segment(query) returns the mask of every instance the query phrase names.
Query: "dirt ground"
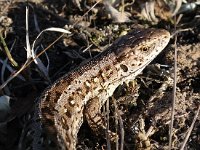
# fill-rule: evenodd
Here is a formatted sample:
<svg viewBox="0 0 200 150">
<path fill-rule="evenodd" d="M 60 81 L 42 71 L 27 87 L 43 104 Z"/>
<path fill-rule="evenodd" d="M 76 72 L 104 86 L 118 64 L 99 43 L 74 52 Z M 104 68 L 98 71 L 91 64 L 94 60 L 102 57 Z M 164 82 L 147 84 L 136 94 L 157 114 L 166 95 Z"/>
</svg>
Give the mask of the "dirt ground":
<svg viewBox="0 0 200 150">
<path fill-rule="evenodd" d="M 10 100 L 7 108 L 0 102 L 0 132 L 0 149 L 5 150 L 17 149 L 22 131 L 24 119 L 29 111 L 34 105 L 34 101 L 47 86 L 60 77 L 76 67 L 82 62 L 96 55 L 101 52 L 117 38 L 122 35 L 133 29 L 140 28 L 163 28 L 169 31 L 172 36 L 168 45 L 162 53 L 134 80 L 130 83 L 118 87 L 109 102 L 110 117 L 109 118 L 110 130 L 117 132 L 120 139 L 117 144 L 111 142 L 111 149 L 115 149 L 123 144 L 123 149 L 169 149 L 169 132 L 172 106 L 174 78 L 174 70 L 176 70 L 176 95 L 172 141 L 172 149 L 180 149 L 196 114 L 200 106 L 200 3 L 194 0 L 189 0 L 185 3 L 179 4 L 171 1 L 157 0 L 153 1 L 143 0 L 128 0 L 111 2 L 94 0 L 62 0 L 58 1 L 54 0 L 31 0 L 27 2 L 24 0 L 0 0 L 0 30 L 2 35 L 9 50 L 12 49 L 11 56 L 18 65 L 14 66 L 5 51 L 5 46 L 0 41 L 0 49 L 1 85 L 3 85 L 7 79 L 23 66 L 27 60 L 26 25 L 26 5 L 29 9 L 28 19 L 29 31 L 29 38 L 31 46 L 38 35 L 42 30 L 52 27 L 57 27 L 65 29 L 71 32 L 71 34 L 65 34 L 55 43 L 52 43 L 62 34 L 58 32 L 46 32 L 36 41 L 37 55 L 45 48 L 52 44 L 39 58 L 44 67 L 42 67 L 32 61 L 20 74 L 8 83 L 5 87 L 1 89 L 1 96 L 8 96 Z M 79 132 L 77 149 L 108 149 L 106 137 L 96 136 L 85 121 Z M 200 117 L 198 115 L 184 149 L 200 149 Z M 174 68 L 174 54 L 175 48 L 177 51 L 177 68 Z M 122 143 L 119 141 L 123 138 L 122 130 L 124 130 L 124 139 Z"/>
</svg>

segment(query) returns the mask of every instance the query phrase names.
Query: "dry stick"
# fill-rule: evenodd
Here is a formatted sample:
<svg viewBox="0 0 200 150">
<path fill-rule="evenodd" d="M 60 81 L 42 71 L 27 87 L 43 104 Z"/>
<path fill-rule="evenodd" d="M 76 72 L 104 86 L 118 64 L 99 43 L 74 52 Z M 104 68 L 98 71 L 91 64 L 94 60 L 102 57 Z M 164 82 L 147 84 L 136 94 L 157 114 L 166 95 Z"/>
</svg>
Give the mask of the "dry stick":
<svg viewBox="0 0 200 150">
<path fill-rule="evenodd" d="M 177 36 L 175 36 L 175 40 L 174 42 L 175 46 L 174 51 L 174 77 L 173 92 L 173 96 L 171 110 L 171 120 L 170 124 L 169 137 L 169 150 L 173 149 L 172 148 L 172 144 L 173 128 L 174 118 L 175 110 L 176 94 L 176 90 L 177 76 L 177 72 L 176 74 L 177 68 L 177 46 L 176 44 L 177 40 Z M 176 29 L 176 15 L 175 17 L 175 31 Z"/>
<path fill-rule="evenodd" d="M 120 136 L 121 140 L 120 141 L 120 150 L 123 150 L 124 148 L 124 128 L 123 121 L 120 114 L 115 100 L 113 100 L 113 102 L 115 107 L 115 111 L 117 114 L 119 120 L 120 130 L 121 135 Z"/>
<path fill-rule="evenodd" d="M 116 135 L 118 132 L 118 123 L 119 125 L 118 118 L 118 111 L 117 113 L 118 110 L 116 102 L 116 100 L 112 95 L 112 102 L 114 106 L 114 116 L 115 122 L 115 126 L 116 130 L 115 128 Z M 116 145 L 115 143 L 116 149 L 114 150 L 119 150 L 119 145 L 118 138 L 119 140 L 118 135 L 115 140 Z"/>
<path fill-rule="evenodd" d="M 189 137 L 190 136 L 195 123 L 198 117 L 200 109 L 200 104 L 199 106 L 195 116 L 194 117 L 191 125 L 187 132 L 187 134 L 184 140 L 183 144 L 180 149 L 181 150 L 183 150 L 185 146 L 187 141 L 188 141 Z"/>
<path fill-rule="evenodd" d="M 105 113 L 106 117 L 107 124 L 106 129 L 106 138 L 107 146 L 107 150 L 111 150 L 110 138 L 109 140 L 110 136 L 109 138 L 109 115 L 110 111 L 109 106 L 109 100 L 107 100 L 106 105 L 106 113 L 105 111 L 106 115 Z"/>
<path fill-rule="evenodd" d="M 118 132 L 118 128 L 119 124 L 118 117 L 118 113 L 117 115 L 118 111 L 117 113 L 118 109 L 114 98 L 112 98 L 115 110 L 114 111 L 115 124 L 116 130 L 115 130 L 117 134 Z M 118 140 L 119 142 L 118 138 L 119 139 L 117 135 L 117 138 L 115 139 L 116 145 L 115 143 L 116 149 L 117 150 L 119 150 L 119 144 Z"/>
<path fill-rule="evenodd" d="M 171 120 L 170 124 L 169 137 L 169 150 L 173 149 L 172 148 L 172 144 L 173 128 L 174 119 L 175 109 L 176 95 L 176 91 L 177 75 L 177 71 L 176 73 L 177 69 L 177 43 L 176 45 L 177 41 L 177 35 L 175 35 L 175 39 L 174 44 L 175 44 L 174 53 L 174 77 L 173 92 L 172 104 L 171 111 Z M 182 16 L 183 15 L 179 15 L 178 19 L 177 20 L 175 15 L 175 32 L 176 30 L 176 26 L 179 22 Z"/>
</svg>

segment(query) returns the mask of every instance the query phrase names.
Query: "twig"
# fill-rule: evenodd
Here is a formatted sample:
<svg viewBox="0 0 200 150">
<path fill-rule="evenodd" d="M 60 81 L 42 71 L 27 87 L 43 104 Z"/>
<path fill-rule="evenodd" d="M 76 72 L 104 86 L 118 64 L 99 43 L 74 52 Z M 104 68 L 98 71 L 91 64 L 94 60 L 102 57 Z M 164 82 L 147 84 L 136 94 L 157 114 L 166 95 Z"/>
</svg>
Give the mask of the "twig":
<svg viewBox="0 0 200 150">
<path fill-rule="evenodd" d="M 200 109 L 200 104 L 199 106 L 195 116 L 194 117 L 191 125 L 189 129 L 188 130 L 187 134 L 184 140 L 183 144 L 180 149 L 181 150 L 183 150 L 189 138 L 189 136 L 190 136 L 195 123 L 198 117 Z"/>
<path fill-rule="evenodd" d="M 174 54 L 174 77 L 173 92 L 172 104 L 171 111 L 171 120 L 170 124 L 169 137 L 169 150 L 173 149 L 172 148 L 172 143 L 173 129 L 174 117 L 175 111 L 176 95 L 176 91 L 177 75 L 177 71 L 176 73 L 177 69 L 177 44 L 176 46 L 177 40 L 177 34 L 175 37 L 174 45 L 175 43 Z M 176 24 L 177 26 L 176 19 L 176 15 L 175 18 L 175 32 L 176 30 Z"/>
<path fill-rule="evenodd" d="M 111 147 L 109 133 L 109 112 L 110 114 L 109 105 L 109 100 L 107 100 L 106 105 L 106 113 L 105 111 L 106 115 L 105 113 L 106 117 L 106 121 L 107 123 L 106 130 L 106 134 L 107 148 L 109 150 L 111 150 Z"/>
<path fill-rule="evenodd" d="M 120 129 L 120 135 L 121 133 L 120 138 L 120 150 L 123 150 L 124 148 L 124 127 L 122 118 L 120 114 L 115 100 L 113 100 L 114 105 L 115 107 L 115 111 L 118 117 Z"/>
</svg>

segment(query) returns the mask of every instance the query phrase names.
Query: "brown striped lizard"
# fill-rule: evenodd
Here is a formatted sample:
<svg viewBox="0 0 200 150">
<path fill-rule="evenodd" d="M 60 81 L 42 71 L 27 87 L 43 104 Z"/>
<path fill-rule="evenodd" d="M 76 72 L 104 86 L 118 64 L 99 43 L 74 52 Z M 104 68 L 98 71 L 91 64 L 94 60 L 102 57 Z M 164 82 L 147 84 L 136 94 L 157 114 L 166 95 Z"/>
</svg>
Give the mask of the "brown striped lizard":
<svg viewBox="0 0 200 150">
<path fill-rule="evenodd" d="M 20 140 L 19 149 L 38 150 L 57 149 L 68 150 L 72 150 L 76 149 L 77 135 L 84 119 L 88 121 L 88 123 L 94 130 L 98 128 L 100 129 L 104 129 L 104 125 L 99 125 L 98 122 L 103 119 L 99 116 L 101 108 L 118 86 L 124 82 L 128 82 L 134 79 L 166 46 L 170 40 L 170 36 L 169 32 L 163 29 L 150 29 L 140 29 L 134 30 L 116 40 L 113 44 L 100 54 L 88 61 L 82 64 L 77 68 L 71 71 L 60 78 L 45 90 L 37 100 L 31 118 L 25 126 Z"/>
</svg>

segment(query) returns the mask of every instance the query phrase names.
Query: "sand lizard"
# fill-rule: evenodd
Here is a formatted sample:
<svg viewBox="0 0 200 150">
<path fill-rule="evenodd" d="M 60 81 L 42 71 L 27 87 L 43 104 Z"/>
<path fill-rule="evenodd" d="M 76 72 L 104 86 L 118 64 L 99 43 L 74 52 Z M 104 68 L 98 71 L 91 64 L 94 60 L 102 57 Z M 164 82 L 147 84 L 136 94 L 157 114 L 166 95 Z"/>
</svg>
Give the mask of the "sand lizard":
<svg viewBox="0 0 200 150">
<path fill-rule="evenodd" d="M 105 101 L 112 95 L 114 91 L 121 83 L 131 81 L 163 50 L 168 43 L 170 38 L 169 32 L 163 29 L 138 29 L 132 31 L 116 40 L 109 48 L 90 60 L 82 64 L 77 68 L 71 71 L 59 79 L 45 90 L 37 100 L 31 120 L 27 124 L 22 135 L 20 144 L 19 145 L 20 149 L 32 149 L 36 150 L 45 149 L 67 149 L 71 150 L 76 149 L 77 135 L 85 117 L 89 124 L 95 128 L 95 124 L 91 124 L 95 119 Z"/>
</svg>

